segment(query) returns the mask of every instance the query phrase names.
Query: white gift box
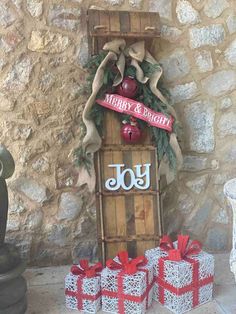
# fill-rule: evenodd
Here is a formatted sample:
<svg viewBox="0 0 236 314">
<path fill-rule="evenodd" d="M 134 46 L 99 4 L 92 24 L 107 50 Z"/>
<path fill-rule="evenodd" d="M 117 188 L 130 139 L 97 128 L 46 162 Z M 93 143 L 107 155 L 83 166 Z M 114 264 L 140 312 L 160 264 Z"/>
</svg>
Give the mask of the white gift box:
<svg viewBox="0 0 236 314">
<path fill-rule="evenodd" d="M 76 275 L 71 272 L 65 276 L 65 291 L 66 307 L 70 309 L 75 309 L 87 313 L 95 313 L 100 310 L 101 306 L 101 279 L 100 274 L 96 274 L 96 275 L 92 277 L 88 277 L 85 275 Z"/>
<path fill-rule="evenodd" d="M 164 251 L 159 247 L 157 248 L 146 251 L 145 255 L 149 261 L 153 263 L 154 269 L 154 275 L 155 279 L 153 296 L 154 300 L 158 301 L 174 313 L 179 314 L 186 312 L 201 304 L 204 304 L 212 299 L 213 287 L 214 263 L 214 257 L 211 255 L 201 250 L 200 253 L 186 257 L 180 261 L 173 261 L 168 259 L 168 253 Z"/>
<path fill-rule="evenodd" d="M 148 263 L 144 266 L 140 266 L 136 272 L 132 274 L 127 274 L 124 269 L 111 269 L 107 267 L 102 271 L 101 276 L 102 300 L 102 309 L 104 312 L 124 314 L 141 314 L 145 313 L 147 308 L 152 304 L 154 279 L 153 272 L 153 265 L 150 263 Z M 117 257 L 115 260 L 117 261 Z"/>
</svg>

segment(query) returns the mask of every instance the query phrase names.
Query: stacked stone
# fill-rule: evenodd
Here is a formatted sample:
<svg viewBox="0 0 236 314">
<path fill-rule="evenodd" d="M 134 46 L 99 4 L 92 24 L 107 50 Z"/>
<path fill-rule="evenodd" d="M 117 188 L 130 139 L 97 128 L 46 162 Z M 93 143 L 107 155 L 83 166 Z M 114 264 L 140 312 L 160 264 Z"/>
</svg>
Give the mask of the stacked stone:
<svg viewBox="0 0 236 314">
<path fill-rule="evenodd" d="M 162 18 L 162 37 L 166 40 L 161 41 L 157 54 L 164 69 L 165 81 L 169 89 L 175 107 L 178 113 L 183 127 L 182 144 L 184 155 L 184 163 L 182 171 L 178 174 L 178 183 L 169 187 L 164 196 L 165 231 L 175 234 L 180 230 L 191 235 L 201 241 L 210 251 L 222 251 L 230 249 L 231 235 L 231 213 L 223 194 L 223 185 L 229 179 L 235 177 L 234 165 L 236 158 L 234 146 L 236 142 L 235 133 L 235 110 L 232 105 L 235 98 L 236 72 L 234 68 L 236 64 L 236 12 L 232 1 L 224 0 L 189 1 L 185 0 L 167 0 L 164 5 L 159 1 L 151 1 L 151 10 L 159 10 Z"/>
<path fill-rule="evenodd" d="M 234 147 L 236 130 L 236 113 L 233 104 L 235 98 L 236 76 L 235 66 L 236 62 L 236 16 L 233 0 L 88 0 L 55 1 L 31 0 L 5 0 L 0 2 L 0 124 L 1 141 L 11 150 L 17 165 L 16 171 L 10 185 L 10 207 L 7 240 L 13 242 L 17 241 L 22 253 L 34 264 L 41 265 L 71 262 L 71 258 L 81 257 L 93 260 L 96 256 L 96 221 L 94 197 L 94 172 L 90 178 L 86 173 L 74 167 L 68 156 L 72 149 L 77 146 L 80 133 L 81 111 L 87 97 L 81 89 L 86 77 L 83 67 L 88 57 L 88 50 L 85 25 L 82 12 L 91 4 L 106 9 L 155 11 L 160 13 L 162 27 L 160 40 L 155 41 L 155 56 L 163 64 L 165 84 L 169 90 L 183 127 L 182 143 L 184 154 L 184 167 L 178 178 L 178 184 L 171 185 L 165 192 L 164 209 L 166 231 L 174 233 L 182 229 L 202 241 L 210 250 L 219 251 L 229 248 L 231 238 L 229 225 L 230 221 L 230 212 L 223 195 L 223 183 L 236 175 L 232 169 L 236 159 L 236 151 Z"/>
</svg>

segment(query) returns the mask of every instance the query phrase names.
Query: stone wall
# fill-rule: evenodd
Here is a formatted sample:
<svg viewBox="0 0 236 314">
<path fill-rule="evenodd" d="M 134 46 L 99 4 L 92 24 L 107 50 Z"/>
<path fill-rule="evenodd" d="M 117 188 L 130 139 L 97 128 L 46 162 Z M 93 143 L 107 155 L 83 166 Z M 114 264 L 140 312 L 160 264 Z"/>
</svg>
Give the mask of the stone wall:
<svg viewBox="0 0 236 314">
<path fill-rule="evenodd" d="M 98 1 L 76 0 L 1 0 L 0 5 L 0 126 L 1 141 L 11 150 L 16 162 L 16 171 L 13 178 L 9 181 L 10 206 L 7 239 L 18 244 L 21 248 L 22 254 L 34 265 L 56 264 L 70 262 L 72 257 L 96 258 L 96 220 L 93 189 L 94 179 L 90 179 L 89 184 L 83 184 L 83 176 L 72 164 L 68 156 L 72 148 L 77 145 L 80 132 L 80 114 L 85 100 L 79 91 L 86 77 L 83 67 L 88 57 L 86 36 L 81 18 L 81 9 L 94 5 L 109 9 L 147 10 L 160 12 L 162 25 L 162 38 L 155 41 L 154 52 L 164 67 L 164 78 L 173 99 L 183 127 L 182 145 L 184 152 L 184 167 L 178 176 L 178 180 L 164 191 L 165 230 L 173 234 L 181 229 L 191 233 L 193 237 L 203 241 L 209 250 L 218 251 L 229 249 L 231 236 L 231 213 L 224 200 L 222 190 L 224 182 L 236 175 L 235 163 L 236 159 L 236 111 L 234 107 L 236 80 L 236 14 L 232 0 L 102 0 Z"/>
</svg>

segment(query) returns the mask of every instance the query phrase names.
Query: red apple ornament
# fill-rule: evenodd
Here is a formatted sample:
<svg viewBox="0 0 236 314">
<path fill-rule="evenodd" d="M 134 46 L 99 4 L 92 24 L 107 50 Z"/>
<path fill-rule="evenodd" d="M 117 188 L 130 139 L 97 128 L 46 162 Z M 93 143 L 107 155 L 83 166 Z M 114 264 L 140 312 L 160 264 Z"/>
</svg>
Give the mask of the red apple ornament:
<svg viewBox="0 0 236 314">
<path fill-rule="evenodd" d="M 133 98 L 137 95 L 138 89 L 138 85 L 136 80 L 132 77 L 128 77 L 130 76 L 126 77 L 125 77 L 122 82 L 118 85 L 117 89 L 117 93 L 122 96 L 129 98 Z"/>
<path fill-rule="evenodd" d="M 131 121 L 129 124 L 127 121 L 123 122 L 124 124 L 121 129 L 121 136 L 124 141 L 128 144 L 132 144 L 136 143 L 141 139 L 142 135 L 142 133 L 137 121 L 136 120 L 135 118 L 131 117 Z"/>
</svg>

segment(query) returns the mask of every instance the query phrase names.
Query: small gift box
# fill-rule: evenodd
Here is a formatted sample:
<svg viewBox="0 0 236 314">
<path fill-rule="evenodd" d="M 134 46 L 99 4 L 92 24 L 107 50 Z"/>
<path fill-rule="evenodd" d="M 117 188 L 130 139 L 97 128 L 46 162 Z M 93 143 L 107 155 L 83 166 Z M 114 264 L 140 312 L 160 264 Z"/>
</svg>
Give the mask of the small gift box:
<svg viewBox="0 0 236 314">
<path fill-rule="evenodd" d="M 171 240 L 168 236 L 164 236 L 161 240 L 160 247 L 146 251 L 145 255 L 149 260 L 153 262 L 155 280 L 153 298 L 160 303 L 176 314 L 180 314 L 190 310 L 199 305 L 212 300 L 214 267 L 214 257 L 211 255 L 201 250 L 201 244 L 197 241 L 189 242 L 189 236 L 178 235 L 178 241 L 173 244 Z"/>
<path fill-rule="evenodd" d="M 127 251 L 124 251 L 119 253 L 117 257 L 113 260 L 108 260 L 106 264 L 107 268 L 103 269 L 101 276 L 102 296 L 102 310 L 106 312 L 123 314 L 124 313 L 133 314 L 131 313 L 140 314 L 145 313 L 147 308 L 152 304 L 152 298 L 154 281 L 153 270 L 153 265 L 147 261 L 147 259 L 143 256 L 133 259 L 129 259 Z"/>
<path fill-rule="evenodd" d="M 75 309 L 79 310 L 83 312 L 92 313 L 96 313 L 101 307 L 101 276 L 102 266 L 100 262 L 90 267 L 87 260 L 81 260 L 79 265 L 73 265 L 69 274 L 65 278 L 65 289 L 66 307 L 71 309 Z"/>
</svg>

